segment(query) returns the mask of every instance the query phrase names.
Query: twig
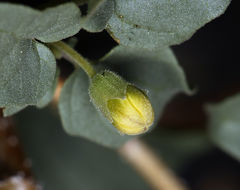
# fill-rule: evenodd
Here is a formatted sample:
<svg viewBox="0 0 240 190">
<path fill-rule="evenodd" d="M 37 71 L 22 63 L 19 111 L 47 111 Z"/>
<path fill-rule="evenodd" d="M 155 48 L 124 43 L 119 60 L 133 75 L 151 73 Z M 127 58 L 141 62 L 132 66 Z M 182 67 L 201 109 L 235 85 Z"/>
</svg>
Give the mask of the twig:
<svg viewBox="0 0 240 190">
<path fill-rule="evenodd" d="M 134 139 L 129 141 L 119 149 L 119 151 L 120 155 L 124 157 L 145 179 L 155 190 L 187 190 L 187 189 L 177 178 L 169 169 L 154 153 L 146 144 L 138 139 Z"/>
</svg>

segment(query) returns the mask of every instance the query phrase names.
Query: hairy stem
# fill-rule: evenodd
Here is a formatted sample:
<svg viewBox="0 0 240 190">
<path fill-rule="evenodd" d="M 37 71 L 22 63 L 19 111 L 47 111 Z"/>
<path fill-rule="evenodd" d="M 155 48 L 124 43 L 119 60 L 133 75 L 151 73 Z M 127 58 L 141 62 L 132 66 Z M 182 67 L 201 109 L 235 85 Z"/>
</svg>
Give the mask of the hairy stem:
<svg viewBox="0 0 240 190">
<path fill-rule="evenodd" d="M 62 53 L 63 57 L 76 66 L 80 66 L 85 72 L 89 77 L 90 78 L 92 78 L 95 74 L 96 73 L 94 68 L 89 61 L 88 61 L 76 51 L 68 45 L 62 41 L 58 41 L 60 42 L 57 42 L 49 44 L 49 46 L 54 48 L 60 52 Z"/>
<path fill-rule="evenodd" d="M 132 139 L 134 140 L 129 140 L 126 144 L 122 146 L 119 150 L 120 155 L 124 157 L 136 170 L 136 171 L 144 177 L 147 182 L 151 185 L 153 189 L 158 190 L 187 190 L 187 189 L 162 161 L 157 157 L 151 149 L 150 147 L 149 147 L 143 142 L 137 139 Z"/>
</svg>

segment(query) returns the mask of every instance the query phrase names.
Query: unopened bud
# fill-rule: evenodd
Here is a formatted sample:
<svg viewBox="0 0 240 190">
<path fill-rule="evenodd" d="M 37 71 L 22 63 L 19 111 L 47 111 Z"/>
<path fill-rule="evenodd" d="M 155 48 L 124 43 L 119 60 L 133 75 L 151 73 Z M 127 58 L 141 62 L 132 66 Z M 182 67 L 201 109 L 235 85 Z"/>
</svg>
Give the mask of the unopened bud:
<svg viewBox="0 0 240 190">
<path fill-rule="evenodd" d="M 97 74 L 92 80 L 89 91 L 92 100 L 94 104 L 104 115 L 121 133 L 131 135 L 135 135 L 140 134 L 146 132 L 153 123 L 154 119 L 154 113 L 150 102 L 148 98 L 145 93 L 141 90 L 130 84 L 117 75 L 109 71 L 105 71 L 101 74 Z"/>
</svg>

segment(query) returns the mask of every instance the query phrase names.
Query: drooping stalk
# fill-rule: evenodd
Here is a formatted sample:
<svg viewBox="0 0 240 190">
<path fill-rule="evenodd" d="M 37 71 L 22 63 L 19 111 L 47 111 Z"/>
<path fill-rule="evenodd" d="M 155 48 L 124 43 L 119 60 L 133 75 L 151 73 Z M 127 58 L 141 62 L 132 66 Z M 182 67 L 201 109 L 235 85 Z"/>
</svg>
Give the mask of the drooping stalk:
<svg viewBox="0 0 240 190">
<path fill-rule="evenodd" d="M 91 63 L 87 60 L 81 55 L 71 47 L 67 44 L 62 41 L 61 41 L 53 43 L 49 44 L 48 44 L 50 48 L 52 47 L 56 49 L 57 50 L 62 53 L 63 57 L 76 66 L 80 66 L 85 72 L 88 76 L 90 78 L 92 78 L 95 74 L 96 72 L 94 68 Z"/>
</svg>

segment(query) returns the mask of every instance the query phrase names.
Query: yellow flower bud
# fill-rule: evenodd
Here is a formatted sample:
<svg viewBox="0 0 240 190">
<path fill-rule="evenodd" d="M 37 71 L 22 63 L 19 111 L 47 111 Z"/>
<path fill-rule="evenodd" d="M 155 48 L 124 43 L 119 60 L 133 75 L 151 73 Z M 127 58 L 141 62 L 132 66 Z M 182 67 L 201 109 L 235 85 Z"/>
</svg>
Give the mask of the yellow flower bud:
<svg viewBox="0 0 240 190">
<path fill-rule="evenodd" d="M 154 113 L 150 102 L 147 96 L 142 91 L 131 85 L 128 85 L 127 88 L 126 92 L 126 96 L 124 99 L 118 98 L 108 100 L 107 105 L 111 117 L 113 121 L 113 124 L 121 133 L 131 135 L 135 135 L 140 134 L 146 132 L 153 123 L 154 119 Z"/>
<path fill-rule="evenodd" d="M 107 118 L 120 133 L 130 135 L 135 135 L 140 134 L 146 132 L 153 123 L 154 119 L 154 114 L 153 109 L 149 100 L 145 93 L 133 85 L 130 84 L 115 73 L 106 70 L 95 75 L 91 80 L 89 90 L 89 94 L 92 102 L 97 109 L 99 111 Z"/>
</svg>

